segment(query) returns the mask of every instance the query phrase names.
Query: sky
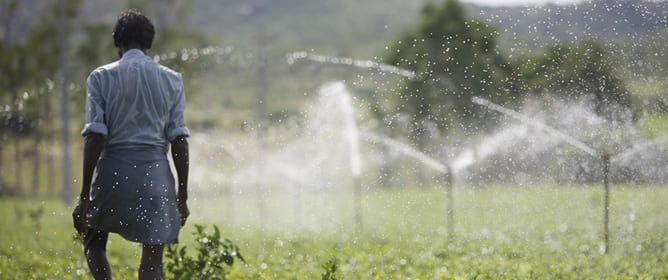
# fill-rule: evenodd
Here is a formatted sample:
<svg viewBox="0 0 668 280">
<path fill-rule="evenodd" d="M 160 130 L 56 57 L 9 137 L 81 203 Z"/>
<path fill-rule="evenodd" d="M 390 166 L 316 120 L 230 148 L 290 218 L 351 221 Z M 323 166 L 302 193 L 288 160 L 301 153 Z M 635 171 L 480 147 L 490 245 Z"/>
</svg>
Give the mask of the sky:
<svg viewBox="0 0 668 280">
<path fill-rule="evenodd" d="M 556 4 L 568 4 L 572 3 L 583 2 L 583 0 L 463 0 L 463 2 L 472 3 L 480 5 L 493 6 L 507 6 L 530 5 L 540 5 L 549 3 Z"/>
</svg>

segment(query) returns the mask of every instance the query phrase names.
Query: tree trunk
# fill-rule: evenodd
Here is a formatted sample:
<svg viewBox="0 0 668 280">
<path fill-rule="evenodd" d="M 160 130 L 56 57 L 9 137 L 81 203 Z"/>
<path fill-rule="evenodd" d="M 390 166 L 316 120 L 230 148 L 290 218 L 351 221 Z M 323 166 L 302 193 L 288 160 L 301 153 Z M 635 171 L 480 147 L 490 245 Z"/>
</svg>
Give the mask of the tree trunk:
<svg viewBox="0 0 668 280">
<path fill-rule="evenodd" d="M 36 133 L 34 141 L 33 152 L 33 166 L 32 189 L 32 197 L 39 197 L 39 190 L 41 163 L 41 152 L 40 150 L 42 142 L 42 133 L 38 127 L 35 133 Z"/>
<path fill-rule="evenodd" d="M 21 149 L 20 137 L 17 135 L 15 135 L 14 140 L 14 165 L 15 179 L 15 183 L 14 187 L 15 187 L 16 194 L 21 195 L 25 195 L 26 193 L 24 189 L 22 171 L 23 157 Z"/>
<path fill-rule="evenodd" d="M 5 184 L 4 178 L 4 174 L 3 170 L 4 166 L 3 161 L 4 163 L 4 152 L 3 145 L 0 145 L 0 197 L 4 196 L 8 190 L 6 189 L 7 187 Z M 0 133 L 0 142 L 5 142 L 5 128 L 3 128 L 3 129 Z M 1 122 L 3 120 L 1 119 L 0 119 Z"/>
<path fill-rule="evenodd" d="M 55 197 L 57 194 L 57 184 L 53 183 L 56 182 L 55 173 L 56 175 L 55 169 L 56 171 L 55 161 L 53 153 L 53 147 L 55 142 L 53 138 L 54 138 L 54 134 L 50 132 L 47 137 L 48 137 L 46 141 L 47 153 L 46 152 L 47 158 L 47 167 L 46 182 L 50 182 L 47 187 L 48 191 L 47 192 L 49 198 Z M 49 123 L 53 123 L 50 120 Z"/>
<path fill-rule="evenodd" d="M 54 134 L 54 118 L 52 110 L 53 96 L 55 92 L 50 86 L 47 95 L 44 99 L 43 118 L 43 131 L 42 150 L 45 151 L 47 169 L 46 174 L 46 183 L 48 181 L 46 193 L 47 197 L 52 198 L 57 195 L 56 184 L 52 182 L 56 182 L 55 173 L 55 162 L 53 152 L 53 146 L 55 145 Z"/>
<path fill-rule="evenodd" d="M 18 90 L 12 88 L 10 91 L 12 92 L 11 97 L 12 110 L 13 114 L 11 116 L 15 120 L 10 120 L 10 124 L 13 126 L 11 129 L 13 133 L 14 161 L 13 165 L 14 167 L 15 178 L 14 183 L 14 193 L 19 196 L 27 194 L 24 189 L 23 182 L 22 169 L 23 157 L 21 149 L 21 137 L 22 127 L 21 112 L 19 109 L 19 105 Z"/>
</svg>

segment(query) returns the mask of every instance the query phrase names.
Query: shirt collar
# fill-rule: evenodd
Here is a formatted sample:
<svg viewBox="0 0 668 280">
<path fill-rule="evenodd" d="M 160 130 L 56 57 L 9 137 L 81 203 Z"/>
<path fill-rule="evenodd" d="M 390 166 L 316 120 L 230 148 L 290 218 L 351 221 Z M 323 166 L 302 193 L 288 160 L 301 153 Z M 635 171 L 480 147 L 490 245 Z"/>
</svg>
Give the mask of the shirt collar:
<svg viewBox="0 0 668 280">
<path fill-rule="evenodd" d="M 145 56 L 145 55 L 141 50 L 137 49 L 130 49 L 123 54 L 122 59 L 127 59 L 132 58 Z"/>
</svg>

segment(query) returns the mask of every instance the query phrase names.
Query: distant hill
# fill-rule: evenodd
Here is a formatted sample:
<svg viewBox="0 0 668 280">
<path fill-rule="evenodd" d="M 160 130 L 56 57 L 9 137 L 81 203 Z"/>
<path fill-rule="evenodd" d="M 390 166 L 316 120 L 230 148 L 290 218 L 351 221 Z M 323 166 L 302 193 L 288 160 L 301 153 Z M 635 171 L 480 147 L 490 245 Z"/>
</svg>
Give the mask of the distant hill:
<svg viewBox="0 0 668 280">
<path fill-rule="evenodd" d="M 273 47 L 285 50 L 292 49 L 318 49 L 342 54 L 368 56 L 381 54 L 385 46 L 395 39 L 400 33 L 413 28 L 420 16 L 420 9 L 427 2 L 441 3 L 438 1 L 416 0 L 368 0 L 364 1 L 348 0 L 331 1 L 323 0 L 284 0 L 280 1 L 258 0 L 229 0 L 225 1 L 200 0 L 193 1 L 191 26 L 221 38 L 224 44 L 251 46 L 255 44 L 257 34 L 261 33 L 268 37 Z M 595 0 L 595 1 L 561 6 L 553 5 L 530 7 L 483 7 L 467 4 L 468 15 L 485 20 L 498 28 L 503 49 L 517 48 L 530 49 L 558 42 L 570 42 L 585 38 L 594 38 L 606 41 L 615 41 L 645 36 L 668 28 L 668 4 L 664 1 L 632 0 Z"/>
<path fill-rule="evenodd" d="M 420 16 L 421 7 L 427 2 L 440 3 L 440 0 L 335 0 L 193 0 L 189 1 L 165 1 L 165 6 L 174 5 L 186 8 L 188 21 L 184 25 L 194 31 L 201 32 L 213 41 L 225 45 L 253 49 L 262 35 L 271 49 L 281 52 L 312 49 L 334 54 L 368 57 L 382 54 L 384 47 L 404 32 L 414 27 Z M 668 28 L 668 2 L 645 0 L 594 0 L 594 1 L 568 5 L 550 5 L 530 7 L 484 7 L 466 4 L 469 15 L 487 21 L 498 29 L 501 40 L 501 48 L 507 50 L 511 48 L 532 49 L 557 42 L 569 42 L 589 37 L 605 41 L 633 40 Z M 111 25 L 119 12 L 127 6 L 127 1 L 83 0 L 82 14 L 85 21 L 102 21 Z M 27 0 L 20 3 L 15 19 L 13 35 L 20 38 L 27 28 L 36 24 L 33 13 L 42 13 L 54 0 Z M 162 11 L 146 11 L 150 16 Z"/>
<path fill-rule="evenodd" d="M 560 42 L 567 43 L 586 38 L 598 39 L 605 42 L 631 40 L 661 32 L 668 28 L 668 2 L 664 1 L 630 0 L 597 0 L 590 2 L 566 6 L 550 5 L 539 7 L 499 8 L 469 7 L 469 11 L 481 18 L 485 18 L 489 23 L 497 27 L 503 39 L 503 46 L 507 49 L 513 47 L 537 47 L 542 45 Z"/>
<path fill-rule="evenodd" d="M 283 0 L 279 1 L 259 0 L 230 0 L 224 1 L 201 0 L 193 2 L 193 9 L 192 26 L 221 38 L 224 45 L 247 46 L 251 49 L 257 42 L 258 33 L 266 37 L 272 49 L 285 51 L 317 49 L 324 52 L 368 57 L 372 54 L 379 54 L 385 45 L 392 40 L 402 31 L 412 26 L 419 16 L 419 9 L 426 0 L 371 0 L 367 1 L 347 0 Z"/>
</svg>

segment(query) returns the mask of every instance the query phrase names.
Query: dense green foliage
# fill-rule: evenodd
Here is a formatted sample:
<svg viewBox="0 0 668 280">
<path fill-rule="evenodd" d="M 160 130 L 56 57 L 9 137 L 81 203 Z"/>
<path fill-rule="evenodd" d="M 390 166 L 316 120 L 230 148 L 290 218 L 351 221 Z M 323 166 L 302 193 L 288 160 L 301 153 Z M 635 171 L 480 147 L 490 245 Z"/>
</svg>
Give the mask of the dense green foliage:
<svg viewBox="0 0 668 280">
<path fill-rule="evenodd" d="M 596 112 L 607 119 L 616 120 L 623 119 L 623 115 L 633 110 L 630 95 L 621 79 L 617 77 L 610 64 L 605 47 L 596 41 L 587 40 L 581 42 L 576 46 L 557 46 L 549 48 L 545 53 L 531 56 L 521 57 L 514 60 L 519 77 L 525 90 L 532 93 L 553 93 L 565 100 L 585 97 L 589 96 L 593 99 Z"/>
<path fill-rule="evenodd" d="M 233 266 L 235 259 L 243 262 L 244 260 L 237 246 L 231 240 L 221 237 L 219 228 L 214 224 L 212 233 L 205 232 L 205 227 L 201 225 L 195 225 L 194 237 L 197 244 L 195 258 L 188 254 L 186 245 L 169 245 L 166 250 L 165 257 L 165 266 L 166 278 L 171 279 L 183 279 L 222 280 L 227 279 L 228 270 L 225 266 Z"/>
<path fill-rule="evenodd" d="M 406 86 L 399 93 L 396 105 L 399 109 L 412 117 L 415 124 L 412 135 L 417 135 L 419 142 L 425 141 L 426 122 L 436 123 L 440 128 L 466 127 L 472 130 L 479 130 L 483 114 L 479 113 L 482 109 L 471 102 L 472 97 L 477 96 L 495 100 L 505 100 L 513 98 L 511 90 L 513 86 L 510 81 L 511 71 L 497 47 L 497 33 L 494 28 L 483 22 L 468 17 L 463 6 L 457 0 L 447 0 L 439 5 L 426 5 L 423 9 L 422 16 L 416 30 L 405 35 L 387 51 L 386 62 L 415 72 L 417 77 L 406 82 Z M 424 150 L 425 144 L 419 145 Z"/>
<path fill-rule="evenodd" d="M 246 196 L 194 198 L 192 223 L 220 225 L 222 235 L 237 243 L 247 263 L 235 262 L 229 273 L 230 279 L 318 279 L 333 271 L 337 279 L 395 279 L 400 278 L 423 279 L 515 279 L 519 278 L 542 279 L 662 279 L 668 277 L 668 226 L 666 198 L 668 190 L 662 187 L 615 186 L 612 190 L 611 217 L 611 252 L 602 255 L 599 250 L 602 243 L 602 189 L 597 186 L 537 186 L 533 187 L 492 187 L 479 190 L 455 188 L 455 234 L 453 238 L 447 236 L 443 188 L 367 192 L 364 196 L 364 228 L 358 232 L 353 228 L 348 193 L 304 193 L 303 220 L 294 220 L 294 195 L 275 194 L 269 202 L 272 222 L 263 227 L 256 224 L 252 198 Z M 0 247 L 0 279 L 90 279 L 79 244 L 73 241 L 68 209 L 57 203 L 4 200 L 0 202 L 2 234 L 0 240 L 5 246 Z M 116 279 L 135 278 L 140 252 L 140 247 L 112 235 L 108 250 Z M 190 233 L 196 229 L 187 225 L 180 235 L 183 245 L 190 247 L 198 244 Z M 44 207 L 42 216 L 30 218 L 24 213 Z"/>
<path fill-rule="evenodd" d="M 500 51 L 498 40 L 499 32 L 483 21 L 468 18 L 463 6 L 457 0 L 445 0 L 441 6 L 426 4 L 416 29 L 405 35 L 387 50 L 386 62 L 416 72 L 416 77 L 405 82 L 405 86 L 398 91 L 395 107 L 412 118 L 412 134 L 416 139 L 421 150 L 426 150 L 425 139 L 429 139 L 427 122 L 448 130 L 450 134 L 460 127 L 472 134 L 478 134 L 493 123 L 485 113 L 486 109 L 471 103 L 471 97 L 482 97 L 497 103 L 508 104 L 517 103 L 530 93 L 553 95 L 562 100 L 576 100 L 591 99 L 597 113 L 610 120 L 625 121 L 637 113 L 632 106 L 631 98 L 623 81 L 613 69 L 606 54 L 608 52 L 603 44 L 591 39 L 580 41 L 575 45 L 562 44 L 553 46 L 542 52 L 508 58 Z"/>
<path fill-rule="evenodd" d="M 60 47 L 59 40 L 72 26 L 66 23 L 62 25 L 62 30 L 57 29 L 58 6 L 52 5 L 41 18 L 41 25 L 35 27 L 21 40 L 16 39 L 11 32 L 18 11 L 23 3 L 19 1 L 8 0 L 0 2 L 0 9 L 8 9 L 0 28 L 4 33 L 0 40 L 0 68 L 3 72 L 0 76 L 0 140 L 3 144 L 0 148 L 0 195 L 36 195 L 39 191 L 40 168 L 46 158 L 41 148 L 44 142 L 50 142 L 55 136 L 57 131 L 54 127 L 56 81 L 58 81 L 58 51 Z M 24 181 L 23 171 L 25 149 L 33 155 L 33 177 L 30 190 L 26 187 L 28 183 Z M 78 14 L 79 1 L 75 0 L 64 1 L 63 16 L 74 17 Z M 13 161 L 11 165 L 6 162 L 8 146 L 11 141 L 13 150 Z M 8 166 L 12 166 L 15 174 L 12 186 L 7 181 Z M 26 139 L 32 139 L 30 148 L 24 148 Z M 81 93 L 81 87 L 72 86 L 71 91 Z M 52 167 L 54 162 L 47 160 Z"/>
</svg>

